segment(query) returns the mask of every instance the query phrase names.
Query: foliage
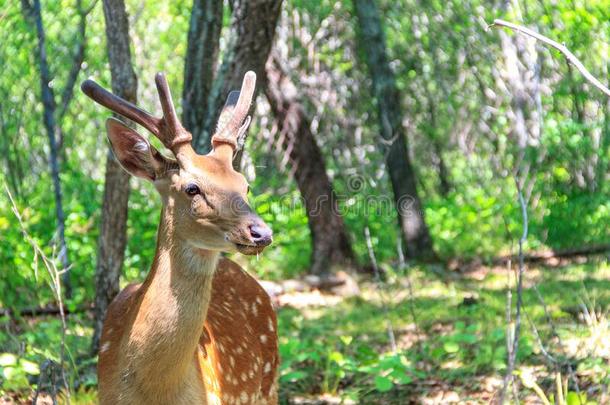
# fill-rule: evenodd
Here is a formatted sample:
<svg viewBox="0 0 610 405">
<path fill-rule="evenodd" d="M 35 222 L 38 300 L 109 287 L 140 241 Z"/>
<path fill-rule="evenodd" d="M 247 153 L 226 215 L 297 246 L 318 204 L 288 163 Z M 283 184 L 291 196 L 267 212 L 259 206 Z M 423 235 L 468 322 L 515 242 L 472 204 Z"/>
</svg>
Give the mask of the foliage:
<svg viewBox="0 0 610 405">
<path fill-rule="evenodd" d="M 540 136 L 521 149 L 513 132 L 515 112 L 500 32 L 485 32 L 485 23 L 499 17 L 521 22 L 569 46 L 596 77 L 608 78 L 610 18 L 608 1 L 519 3 L 507 9 L 485 1 L 380 1 L 390 58 L 402 99 L 411 153 L 435 249 L 442 260 L 491 258 L 513 252 L 521 230 L 521 213 L 517 204 L 515 180 L 524 161 L 532 165 L 528 179 L 534 181 L 528 207 L 530 232 L 525 248 L 559 250 L 610 243 L 610 219 L 610 105 L 553 51 L 526 41 L 519 55 L 535 54 L 539 78 Z M 415 391 L 425 381 L 453 381 L 457 387 L 478 377 L 500 374 L 505 370 L 506 312 L 505 276 L 492 269 L 483 281 L 463 280 L 447 285 L 434 278 L 431 267 L 413 268 L 418 332 L 414 331 L 404 281 L 407 275 L 397 269 L 397 225 L 374 116 L 375 102 L 367 92 L 367 80 L 361 56 L 357 54 L 350 1 L 285 1 L 278 39 L 308 115 L 324 156 L 359 263 L 365 266 L 369 259 L 363 232 L 367 225 L 392 299 L 389 317 L 405 341 L 394 354 L 387 345 L 382 308 L 375 289 L 369 286 L 362 297 L 344 301 L 336 307 L 280 310 L 283 394 L 329 393 L 364 402 L 386 397 L 390 401 Z M 0 0 L 0 23 L 3 35 L 0 45 L 0 189 L 6 184 L 13 192 L 29 233 L 53 257 L 55 220 L 39 91 L 34 31 L 22 15 L 20 2 Z M 44 360 L 57 361 L 60 324 L 56 318 L 22 319 L 19 310 L 53 303 L 46 274 L 37 271 L 35 254 L 23 239 L 5 194 L 0 192 L 0 308 L 15 311 L 15 319 L 0 318 L 5 333 L 0 334 L 0 392 L 25 391 L 34 384 Z M 65 303 L 71 312 L 91 304 L 100 217 L 106 143 L 102 121 L 108 115 L 77 90 L 62 123 L 61 172 L 74 297 Z M 253 272 L 266 279 L 298 278 L 307 272 L 311 251 L 307 218 L 284 158 L 274 146 L 278 139 L 266 104 L 260 96 L 246 153 L 246 172 L 253 188 L 252 204 L 275 231 L 274 246 L 255 258 L 234 257 Z M 165 70 L 175 95 L 180 94 L 190 8 L 175 2 L 127 1 L 134 45 L 133 54 L 140 85 L 138 95 L 143 107 L 156 111 L 152 79 L 155 71 Z M 531 269 L 529 283 L 537 283 L 563 340 L 583 342 L 596 332 L 577 317 L 571 305 L 586 291 L 597 294 L 599 311 L 607 311 L 610 299 L 607 261 L 558 268 Z M 124 284 L 144 278 L 153 257 L 160 202 L 153 186 L 132 180 Z M 53 88 L 62 89 L 66 81 L 76 42 L 77 13 L 72 0 L 42 2 Z M 95 395 L 94 359 L 89 356 L 90 319 L 83 315 L 71 315 L 67 341 L 72 386 L 79 387 L 75 402 L 89 403 Z M 87 17 L 87 54 L 79 80 L 91 76 L 108 87 L 109 81 L 101 3 Z M 551 403 L 554 383 L 537 339 L 526 320 L 518 355 L 519 363 L 542 368 L 537 383 Z M 594 388 L 610 383 L 607 357 L 573 352 L 577 372 Z M 526 288 L 524 299 L 528 317 L 540 327 L 543 342 L 558 346 L 535 292 Z M 569 404 L 577 395 L 571 385 L 565 395 Z M 464 298 L 473 296 L 475 304 L 465 304 Z"/>
<path fill-rule="evenodd" d="M 362 298 L 350 299 L 331 307 L 283 308 L 279 313 L 282 384 L 286 395 L 313 393 L 328 393 L 368 403 L 374 398 L 384 398 L 392 403 L 422 385 L 431 386 L 434 381 L 453 382 L 453 386 L 461 387 L 461 396 L 472 395 L 476 388 L 468 386 L 474 379 L 496 375 L 506 368 L 505 291 L 497 288 L 504 278 L 505 268 L 498 271 L 488 270 L 485 279 L 477 283 L 476 300 L 472 303 L 464 299 L 473 295 L 472 281 L 466 280 L 448 285 L 431 278 L 421 269 L 411 269 L 415 295 L 411 303 L 400 281 L 404 275 L 388 282 L 390 313 L 399 344 L 397 353 L 388 352 L 384 318 L 375 315 L 380 313 L 380 299 L 377 291 L 367 289 Z M 592 350 L 586 339 L 596 330 L 580 323 L 574 324 L 566 314 L 564 294 L 572 290 L 575 299 L 590 294 L 597 297 L 596 305 L 607 306 L 610 301 L 606 288 L 605 276 L 610 270 L 606 260 L 581 266 L 563 267 L 560 272 L 547 268 L 531 269 L 532 274 L 543 274 L 539 289 L 552 313 L 552 321 L 566 343 L 568 339 Z M 578 368 L 592 373 L 581 384 L 603 384 L 608 381 L 610 369 L 603 356 L 582 353 L 577 355 L 569 352 Z M 544 364 L 545 358 L 531 328 L 524 325 L 525 332 L 520 341 L 518 359 L 524 368 L 532 369 Z M 550 333 L 551 325 L 545 321 L 545 314 L 533 290 L 525 292 L 525 306 L 532 323 L 538 326 L 537 332 L 543 335 Z M 553 392 L 555 385 L 553 369 L 539 368 L 528 380 L 536 379 L 545 392 Z M 413 304 L 420 330 L 414 330 L 409 308 Z M 583 272 L 591 277 L 585 286 L 574 280 L 581 278 Z M 603 269 L 600 274 L 595 274 L 598 268 Z M 588 401 L 596 401 L 590 395 Z"/>
</svg>

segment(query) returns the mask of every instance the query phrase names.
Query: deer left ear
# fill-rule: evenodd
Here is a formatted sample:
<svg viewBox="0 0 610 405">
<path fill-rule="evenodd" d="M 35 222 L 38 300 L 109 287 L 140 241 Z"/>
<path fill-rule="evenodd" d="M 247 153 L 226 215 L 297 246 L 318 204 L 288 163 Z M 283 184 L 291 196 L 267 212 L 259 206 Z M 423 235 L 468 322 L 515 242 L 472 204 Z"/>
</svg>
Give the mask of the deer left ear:
<svg viewBox="0 0 610 405">
<path fill-rule="evenodd" d="M 116 157 L 124 169 L 132 175 L 154 181 L 169 168 L 176 166 L 177 168 L 177 163 L 165 157 L 156 149 L 143 137 L 134 130 L 128 127 L 120 121 L 114 118 L 109 118 L 106 123 L 108 138 L 111 144 L 111 147 Z"/>
</svg>

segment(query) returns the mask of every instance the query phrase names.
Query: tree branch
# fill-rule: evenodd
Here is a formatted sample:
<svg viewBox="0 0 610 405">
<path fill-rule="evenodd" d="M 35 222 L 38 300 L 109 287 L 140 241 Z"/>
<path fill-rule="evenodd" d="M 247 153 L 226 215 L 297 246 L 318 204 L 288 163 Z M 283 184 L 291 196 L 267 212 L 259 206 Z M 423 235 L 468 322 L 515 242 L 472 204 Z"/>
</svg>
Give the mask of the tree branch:
<svg viewBox="0 0 610 405">
<path fill-rule="evenodd" d="M 591 74 L 580 61 L 566 46 L 548 38 L 528 28 L 518 25 L 499 19 L 495 19 L 493 23 L 488 26 L 488 28 L 497 27 L 505 27 L 515 31 L 517 31 L 534 38 L 558 50 L 565 56 L 567 60 L 575 66 L 587 80 L 601 91 L 607 96 L 610 97 L 610 90 Z"/>
<path fill-rule="evenodd" d="M 77 0 L 77 6 L 79 17 L 79 25 L 78 29 L 80 38 L 73 60 L 66 84 L 61 95 L 60 108 L 57 114 L 57 118 L 58 122 L 61 122 L 73 97 L 75 84 L 82 67 L 85 56 L 86 40 L 86 17 L 93 9 L 97 2 L 97 0 L 93 0 L 90 6 L 83 10 L 82 0 Z M 59 145 L 63 144 L 60 140 Z"/>
</svg>

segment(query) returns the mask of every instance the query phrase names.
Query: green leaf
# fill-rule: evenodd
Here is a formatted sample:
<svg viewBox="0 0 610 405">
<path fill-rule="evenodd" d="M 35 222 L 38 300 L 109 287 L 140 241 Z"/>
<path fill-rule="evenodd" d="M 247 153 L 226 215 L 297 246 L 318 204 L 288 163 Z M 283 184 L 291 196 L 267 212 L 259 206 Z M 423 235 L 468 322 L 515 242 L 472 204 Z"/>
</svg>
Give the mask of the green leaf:
<svg viewBox="0 0 610 405">
<path fill-rule="evenodd" d="M 35 363 L 31 361 L 24 359 L 20 359 L 19 363 L 25 373 L 33 375 L 38 375 L 40 372 L 38 364 Z"/>
<path fill-rule="evenodd" d="M 2 370 L 2 373 L 6 380 L 11 380 L 14 376 L 18 374 L 18 370 L 14 367 L 7 367 Z"/>
<path fill-rule="evenodd" d="M 587 404 L 587 396 L 584 392 L 579 395 L 579 394 L 573 391 L 569 391 L 567 395 L 566 400 L 566 404 L 569 405 L 576 405 Z"/>
<path fill-rule="evenodd" d="M 0 366 L 4 367 L 9 366 L 16 365 L 17 363 L 17 356 L 11 353 L 3 353 L 1 354 L 0 355 Z"/>
<path fill-rule="evenodd" d="M 378 391 L 382 392 L 386 392 L 392 389 L 393 385 L 392 381 L 388 378 L 383 376 L 376 376 L 374 379 L 375 386 Z"/>
<path fill-rule="evenodd" d="M 285 382 L 292 382 L 303 379 L 307 376 L 307 373 L 303 371 L 300 371 L 296 370 L 298 371 L 293 371 L 288 373 L 281 376 L 281 380 Z"/>
<path fill-rule="evenodd" d="M 401 370 L 396 370 L 389 374 L 394 380 L 396 382 L 400 384 L 408 384 L 412 382 L 412 378 L 405 372 Z"/>
<path fill-rule="evenodd" d="M 330 360 L 336 362 L 337 364 L 341 364 L 344 362 L 344 358 L 342 354 L 342 353 L 335 351 L 331 353 L 329 357 Z"/>
<path fill-rule="evenodd" d="M 460 349 L 459 345 L 457 343 L 453 342 L 445 342 L 443 345 L 443 349 L 448 353 L 455 353 L 459 351 Z"/>
<path fill-rule="evenodd" d="M 352 336 L 348 336 L 344 335 L 345 336 L 341 336 L 340 338 L 344 345 L 349 346 L 353 339 L 353 337 Z"/>
</svg>

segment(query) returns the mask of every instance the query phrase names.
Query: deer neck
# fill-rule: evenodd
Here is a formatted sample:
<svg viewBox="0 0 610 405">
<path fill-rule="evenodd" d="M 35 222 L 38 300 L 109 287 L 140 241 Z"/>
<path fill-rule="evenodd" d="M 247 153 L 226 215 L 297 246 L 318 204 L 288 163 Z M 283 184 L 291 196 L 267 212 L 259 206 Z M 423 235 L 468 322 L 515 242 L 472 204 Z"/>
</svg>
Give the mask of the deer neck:
<svg viewBox="0 0 610 405">
<path fill-rule="evenodd" d="M 211 296 L 212 279 L 220 253 L 196 248 L 178 237 L 174 229 L 171 210 L 166 207 L 163 211 L 159 228 L 156 254 L 150 273 L 142 286 L 138 309 L 129 335 L 127 351 L 130 364 L 137 373 L 139 381 L 143 384 L 155 383 L 155 389 L 169 390 L 172 385 L 177 386 L 185 379 L 187 373 L 192 372 L 193 360 L 206 316 Z"/>
</svg>

